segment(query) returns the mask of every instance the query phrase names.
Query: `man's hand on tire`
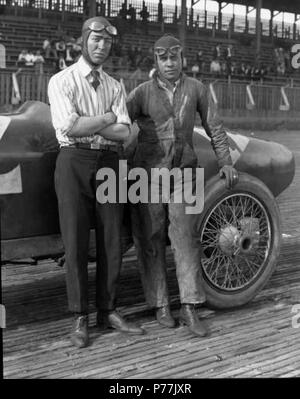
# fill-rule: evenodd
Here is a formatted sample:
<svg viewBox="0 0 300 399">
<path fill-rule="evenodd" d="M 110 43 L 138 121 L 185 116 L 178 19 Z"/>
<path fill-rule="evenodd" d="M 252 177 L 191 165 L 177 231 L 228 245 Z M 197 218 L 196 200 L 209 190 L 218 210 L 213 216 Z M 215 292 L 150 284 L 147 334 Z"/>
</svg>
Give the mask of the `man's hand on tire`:
<svg viewBox="0 0 300 399">
<path fill-rule="evenodd" d="M 226 179 L 226 188 L 228 189 L 232 189 L 238 182 L 239 178 L 237 170 L 231 165 L 225 165 L 220 169 L 219 173 L 220 177 Z"/>
</svg>

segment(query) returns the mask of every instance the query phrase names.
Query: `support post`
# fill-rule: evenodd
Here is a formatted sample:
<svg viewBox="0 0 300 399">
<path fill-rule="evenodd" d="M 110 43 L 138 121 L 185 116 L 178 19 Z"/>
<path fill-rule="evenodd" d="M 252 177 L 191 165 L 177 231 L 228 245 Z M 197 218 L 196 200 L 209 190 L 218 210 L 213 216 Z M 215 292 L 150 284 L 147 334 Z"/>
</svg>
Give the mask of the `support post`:
<svg viewBox="0 0 300 399">
<path fill-rule="evenodd" d="M 218 4 L 218 30 L 222 30 L 222 5 L 220 1 Z"/>
<path fill-rule="evenodd" d="M 249 30 L 248 14 L 249 12 L 249 7 L 247 4 L 246 8 L 245 19 L 245 28 L 244 33 L 246 33 L 247 34 Z"/>
<path fill-rule="evenodd" d="M 184 49 L 185 49 L 186 33 L 186 27 L 187 15 L 186 0 L 181 0 L 181 14 L 179 30 L 180 30 L 179 34 L 180 40 Z"/>
<path fill-rule="evenodd" d="M 256 58 L 258 59 L 260 55 L 261 51 L 261 27 L 262 29 L 261 22 L 261 16 L 262 0 L 256 0 Z"/>
<path fill-rule="evenodd" d="M 273 24 L 274 10 L 272 9 L 270 10 L 271 16 L 270 14 L 269 29 L 269 35 L 272 41 L 273 37 Z"/>
</svg>

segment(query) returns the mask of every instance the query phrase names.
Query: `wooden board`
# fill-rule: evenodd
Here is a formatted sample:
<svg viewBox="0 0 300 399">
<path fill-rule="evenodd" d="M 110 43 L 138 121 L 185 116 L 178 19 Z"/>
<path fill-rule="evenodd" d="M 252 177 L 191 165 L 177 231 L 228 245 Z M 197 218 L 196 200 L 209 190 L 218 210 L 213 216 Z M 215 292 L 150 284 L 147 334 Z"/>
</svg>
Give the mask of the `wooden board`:
<svg viewBox="0 0 300 399">
<path fill-rule="evenodd" d="M 91 344 L 88 348 L 76 350 L 69 341 L 71 318 L 68 312 L 63 268 L 59 268 L 54 261 L 48 259 L 41 261 L 36 265 L 20 263 L 2 266 L 3 298 L 7 313 L 7 327 L 4 331 L 4 378 L 202 378 L 231 377 L 235 378 L 254 377 L 294 377 L 300 375 L 300 329 L 292 327 L 292 306 L 300 303 L 300 216 L 299 212 L 300 194 L 300 147 L 299 132 L 277 132 L 272 133 L 262 133 L 258 136 L 282 142 L 294 151 L 296 159 L 296 174 L 294 182 L 278 199 L 282 218 L 283 246 L 276 271 L 266 286 L 253 301 L 241 308 L 224 311 L 215 311 L 202 307 L 198 314 L 205 319 L 210 331 L 210 336 L 202 339 L 191 336 L 185 327 L 170 329 L 160 327 L 154 318 L 153 311 L 149 310 L 145 303 L 134 250 L 125 255 L 118 295 L 119 311 L 128 318 L 141 324 L 147 332 L 145 336 L 129 336 L 113 331 L 98 331 L 95 325 L 95 263 L 89 264 L 90 317 L 89 321 Z M 169 250 L 167 255 L 170 293 L 174 316 L 178 317 L 179 302 L 173 254 Z"/>
</svg>

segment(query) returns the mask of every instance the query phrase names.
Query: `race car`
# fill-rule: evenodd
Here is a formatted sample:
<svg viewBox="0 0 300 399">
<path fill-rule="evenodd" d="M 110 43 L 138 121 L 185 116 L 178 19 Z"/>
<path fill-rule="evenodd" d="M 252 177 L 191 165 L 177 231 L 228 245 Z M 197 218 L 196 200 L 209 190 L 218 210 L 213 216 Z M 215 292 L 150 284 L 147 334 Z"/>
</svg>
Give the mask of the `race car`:
<svg viewBox="0 0 300 399">
<path fill-rule="evenodd" d="M 224 179 L 219 179 L 217 161 L 208 138 L 203 129 L 195 127 L 193 141 L 199 164 L 205 170 L 205 201 L 203 211 L 197 215 L 197 233 L 206 257 L 199 262 L 203 275 L 208 305 L 218 308 L 225 308 L 242 305 L 251 300 L 263 287 L 274 270 L 280 251 L 281 236 L 279 211 L 275 198 L 291 184 L 295 171 L 295 163 L 293 153 L 281 144 L 265 141 L 235 133 L 227 132 L 231 154 L 235 167 L 239 172 L 239 183 L 231 190 L 226 189 Z M 54 170 L 59 147 L 51 121 L 50 109 L 47 104 L 36 101 L 28 101 L 14 113 L 0 115 L 0 195 L 2 260 L 45 256 L 62 254 L 64 250 L 60 235 L 56 194 L 54 188 Z M 123 234 L 123 246 L 125 252 L 132 244 L 128 205 L 124 214 Z M 134 151 L 138 130 L 135 126 L 125 149 L 125 155 Z"/>
</svg>

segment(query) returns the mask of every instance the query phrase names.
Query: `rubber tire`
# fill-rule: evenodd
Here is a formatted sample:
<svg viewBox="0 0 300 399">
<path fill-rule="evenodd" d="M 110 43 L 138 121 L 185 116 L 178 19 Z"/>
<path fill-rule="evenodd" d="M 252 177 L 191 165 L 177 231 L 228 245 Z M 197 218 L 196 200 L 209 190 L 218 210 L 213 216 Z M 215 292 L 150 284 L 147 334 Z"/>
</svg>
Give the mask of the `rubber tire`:
<svg viewBox="0 0 300 399">
<path fill-rule="evenodd" d="M 198 228 L 199 238 L 202 232 L 204 222 L 212 208 L 223 198 L 232 193 L 249 193 L 256 197 L 264 206 L 270 219 L 271 231 L 271 242 L 269 258 L 264 268 L 254 281 L 248 288 L 239 290 L 234 292 L 223 292 L 216 287 L 213 287 L 203 272 L 204 288 L 206 293 L 208 306 L 217 309 L 223 309 L 237 307 L 244 305 L 253 299 L 265 285 L 274 271 L 280 253 L 281 241 L 281 236 L 280 215 L 278 206 L 273 195 L 266 185 L 258 179 L 245 173 L 239 173 L 239 183 L 231 190 L 226 189 L 225 184 L 225 179 L 222 179 L 217 175 L 208 180 L 205 186 L 205 202 L 203 212 L 199 215 Z"/>
</svg>

